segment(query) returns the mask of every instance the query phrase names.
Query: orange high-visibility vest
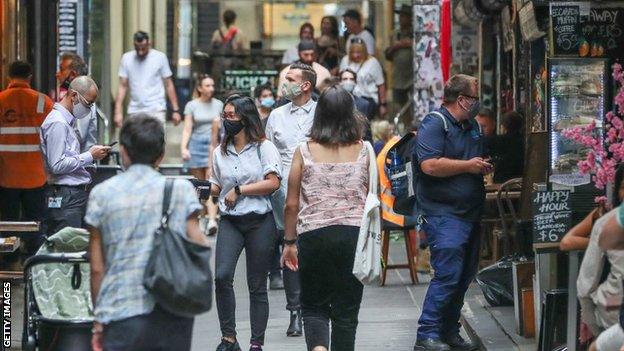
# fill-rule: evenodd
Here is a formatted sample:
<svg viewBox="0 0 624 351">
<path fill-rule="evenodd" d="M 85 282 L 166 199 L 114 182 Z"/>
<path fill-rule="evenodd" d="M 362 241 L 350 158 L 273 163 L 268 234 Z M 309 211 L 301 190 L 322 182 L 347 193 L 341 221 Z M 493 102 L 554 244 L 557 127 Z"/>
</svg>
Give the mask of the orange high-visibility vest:
<svg viewBox="0 0 624 351">
<path fill-rule="evenodd" d="M 392 195 L 391 190 L 391 183 L 385 172 L 386 162 L 386 157 L 389 150 L 392 147 L 402 139 L 396 136 L 387 142 L 377 157 L 377 164 L 379 172 L 380 197 L 382 218 L 385 220 L 395 224 L 399 226 L 403 226 L 405 222 L 405 216 L 397 214 L 393 211 L 393 207 L 395 200 L 395 196 Z"/>
<path fill-rule="evenodd" d="M 0 187 L 16 189 L 31 189 L 43 186 L 46 182 L 46 177 L 43 160 L 40 149 L 40 139 L 39 130 L 45 118 L 53 106 L 52 100 L 43 94 L 31 89 L 29 84 L 23 81 L 12 81 L 6 90 L 0 92 Z"/>
</svg>

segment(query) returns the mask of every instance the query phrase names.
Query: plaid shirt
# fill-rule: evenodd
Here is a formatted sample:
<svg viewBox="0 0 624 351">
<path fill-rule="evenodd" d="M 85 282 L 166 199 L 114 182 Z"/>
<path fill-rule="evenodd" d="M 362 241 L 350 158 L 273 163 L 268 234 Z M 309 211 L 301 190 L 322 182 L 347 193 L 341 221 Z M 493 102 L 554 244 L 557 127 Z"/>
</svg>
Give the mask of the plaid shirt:
<svg viewBox="0 0 624 351">
<path fill-rule="evenodd" d="M 91 226 L 97 228 L 101 232 L 105 257 L 105 273 L 96 302 L 95 311 L 95 319 L 103 324 L 149 313 L 153 310 L 155 302 L 143 286 L 143 275 L 153 244 L 153 234 L 160 224 L 165 178 L 152 168 L 145 165 L 133 165 L 124 173 L 116 176 L 95 187 L 90 194 L 85 221 Z M 174 185 L 171 201 L 172 214 L 170 218 L 169 226 L 173 231 L 185 234 L 187 218 L 201 209 L 195 190 L 189 181 L 177 180 Z"/>
</svg>

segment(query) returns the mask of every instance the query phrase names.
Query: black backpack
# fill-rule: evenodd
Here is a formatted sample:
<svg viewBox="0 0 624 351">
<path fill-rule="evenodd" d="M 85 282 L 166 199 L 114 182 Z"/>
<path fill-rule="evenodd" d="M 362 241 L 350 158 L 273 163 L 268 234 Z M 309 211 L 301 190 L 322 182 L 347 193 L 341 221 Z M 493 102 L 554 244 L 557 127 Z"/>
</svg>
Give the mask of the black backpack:
<svg viewBox="0 0 624 351">
<path fill-rule="evenodd" d="M 395 199 L 393 211 L 398 214 L 407 216 L 418 215 L 417 196 L 418 177 L 420 173 L 420 168 L 417 160 L 414 159 L 413 151 L 416 146 L 417 139 L 417 135 L 413 133 L 407 133 L 401 140 L 391 147 L 386 155 L 384 171 L 392 185 L 391 192 Z M 445 133 L 449 131 L 448 123 L 444 115 L 434 110 L 430 115 L 434 115 L 443 121 Z M 392 158 L 395 152 L 401 160 L 400 164 L 396 166 L 392 166 Z"/>
</svg>

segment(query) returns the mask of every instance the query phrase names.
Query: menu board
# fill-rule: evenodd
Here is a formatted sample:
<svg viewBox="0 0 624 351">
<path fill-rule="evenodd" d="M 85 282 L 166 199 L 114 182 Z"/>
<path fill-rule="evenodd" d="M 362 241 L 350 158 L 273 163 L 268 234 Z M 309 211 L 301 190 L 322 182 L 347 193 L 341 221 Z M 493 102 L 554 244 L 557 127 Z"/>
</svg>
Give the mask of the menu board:
<svg viewBox="0 0 624 351">
<path fill-rule="evenodd" d="M 551 244 L 560 242 L 563 237 L 571 227 L 572 215 L 570 202 L 571 198 L 569 190 L 554 190 L 552 191 L 538 191 L 533 193 L 532 203 L 533 213 L 533 243 L 535 248 L 546 247 Z"/>
<path fill-rule="evenodd" d="M 58 49 L 59 55 L 65 52 L 71 52 L 76 53 L 86 59 L 85 55 L 86 37 L 86 26 L 84 12 L 84 0 L 60 0 L 58 3 L 58 18 L 57 22 L 58 34 Z"/>
<path fill-rule="evenodd" d="M 605 57 L 622 57 L 624 50 L 624 8 L 602 4 L 594 4 L 590 7 L 589 3 L 571 2 L 553 2 L 550 8 L 551 19 L 552 49 L 555 56 Z"/>
</svg>

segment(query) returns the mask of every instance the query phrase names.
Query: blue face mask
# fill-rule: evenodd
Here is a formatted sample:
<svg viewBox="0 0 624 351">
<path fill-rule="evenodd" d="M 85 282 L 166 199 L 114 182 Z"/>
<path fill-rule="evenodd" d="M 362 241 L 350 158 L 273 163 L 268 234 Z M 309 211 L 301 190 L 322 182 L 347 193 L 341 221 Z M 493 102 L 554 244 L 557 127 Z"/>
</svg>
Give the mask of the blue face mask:
<svg viewBox="0 0 624 351">
<path fill-rule="evenodd" d="M 274 98 L 270 97 L 268 97 L 260 100 L 260 104 L 261 106 L 266 108 L 270 108 L 274 106 L 275 102 Z"/>
</svg>

